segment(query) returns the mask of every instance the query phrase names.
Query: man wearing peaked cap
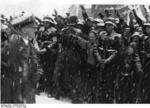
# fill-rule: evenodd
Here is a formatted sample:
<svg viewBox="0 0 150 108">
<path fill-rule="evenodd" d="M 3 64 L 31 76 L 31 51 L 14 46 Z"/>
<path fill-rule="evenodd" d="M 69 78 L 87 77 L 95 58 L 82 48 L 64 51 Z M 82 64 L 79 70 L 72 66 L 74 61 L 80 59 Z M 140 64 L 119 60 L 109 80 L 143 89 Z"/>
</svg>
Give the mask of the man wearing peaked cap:
<svg viewBox="0 0 150 108">
<path fill-rule="evenodd" d="M 109 69 L 105 68 L 104 69 L 103 71 L 105 72 L 104 74 L 108 73 L 108 75 L 110 79 L 110 80 L 105 83 L 107 85 L 113 85 L 113 83 L 112 82 L 116 79 L 109 73 L 111 72 L 113 73 L 118 71 L 115 68 L 113 71 L 113 66 L 117 65 L 117 64 L 122 62 L 119 59 L 120 56 L 123 48 L 122 45 L 122 35 L 116 32 L 115 29 L 116 28 L 117 28 L 116 24 L 115 23 L 115 19 L 113 17 L 109 17 L 104 21 L 105 23 L 105 28 L 106 32 L 104 31 L 99 34 L 100 36 L 101 34 L 99 41 L 100 39 L 99 44 L 105 49 L 103 50 L 102 48 L 103 56 L 104 62 L 104 66 L 107 67 L 109 63 L 110 66 Z M 107 88 L 106 93 L 108 89 L 109 90 L 108 94 L 110 97 L 109 97 L 109 101 L 113 101 L 113 99 L 111 99 L 113 94 L 112 92 L 114 87 L 111 87 L 107 86 Z M 117 60 L 117 62 L 113 62 L 113 60 Z M 117 73 L 114 74 L 117 76 Z M 118 83 L 117 80 L 116 83 Z M 111 53 L 109 52 L 112 51 Z"/>
<path fill-rule="evenodd" d="M 109 20 L 107 21 L 115 21 L 115 18 L 111 16 L 109 18 L 108 16 L 105 20 L 105 21 Z"/>
<path fill-rule="evenodd" d="M 150 22 L 146 22 L 145 24 L 144 22 L 144 26 L 150 26 Z"/>
<path fill-rule="evenodd" d="M 44 17 L 43 20 L 43 24 L 44 22 L 45 27 L 54 26 L 54 22 L 52 18 L 48 17 Z"/>
<path fill-rule="evenodd" d="M 97 33 L 98 33 L 104 30 L 105 24 L 103 20 L 99 18 L 95 18 L 97 19 L 94 19 L 95 25 L 95 29 Z"/>
<path fill-rule="evenodd" d="M 115 27 L 116 29 L 117 27 L 114 21 L 115 21 L 113 17 L 110 17 L 106 19 L 105 22 L 105 28 L 108 34 L 107 38 L 108 36 L 108 41 L 109 39 L 111 44 L 112 42 L 112 44 L 109 45 L 112 46 L 113 46 L 115 50 L 117 50 L 121 49 L 121 36 L 122 38 L 121 34 L 120 34 L 115 31 Z M 116 43 L 116 45 L 113 45 L 113 43 Z"/>
<path fill-rule="evenodd" d="M 115 19 L 112 17 L 110 17 L 105 20 L 105 25 L 107 33 L 110 34 L 111 38 L 112 37 L 116 36 L 120 38 L 121 36 L 121 34 L 119 34 L 115 31 L 115 27 L 116 29 L 117 27 L 115 23 Z"/>
<path fill-rule="evenodd" d="M 130 37 L 132 38 L 139 37 L 140 39 L 140 33 L 138 32 L 134 32 L 134 34 Z"/>
<path fill-rule="evenodd" d="M 142 32 L 142 28 L 139 24 L 135 23 L 134 26 L 134 31 L 137 32 Z"/>
<path fill-rule="evenodd" d="M 94 21 L 99 23 L 100 22 L 104 21 L 103 20 L 99 18 L 95 18 Z"/>
<path fill-rule="evenodd" d="M 104 26 L 105 25 L 103 20 L 99 18 L 97 18 L 93 20 L 95 21 L 93 22 L 97 23 L 97 26 Z"/>
<path fill-rule="evenodd" d="M 115 19 L 112 17 L 108 17 L 105 21 L 105 25 L 114 25 L 112 26 L 117 27 L 115 23 Z"/>
<path fill-rule="evenodd" d="M 44 17 L 43 20 L 45 22 L 49 22 L 53 23 L 53 19 L 49 17 Z"/>
</svg>

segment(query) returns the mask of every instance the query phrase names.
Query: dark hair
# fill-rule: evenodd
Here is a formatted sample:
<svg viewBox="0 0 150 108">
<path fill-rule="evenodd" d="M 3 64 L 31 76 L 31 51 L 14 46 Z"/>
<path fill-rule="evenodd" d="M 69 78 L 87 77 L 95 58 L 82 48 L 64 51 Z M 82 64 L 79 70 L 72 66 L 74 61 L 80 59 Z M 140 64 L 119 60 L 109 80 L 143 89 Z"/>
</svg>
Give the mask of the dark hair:
<svg viewBox="0 0 150 108">
<path fill-rule="evenodd" d="M 70 23 L 77 23 L 78 18 L 76 17 L 78 16 L 71 16 L 70 19 Z"/>
</svg>

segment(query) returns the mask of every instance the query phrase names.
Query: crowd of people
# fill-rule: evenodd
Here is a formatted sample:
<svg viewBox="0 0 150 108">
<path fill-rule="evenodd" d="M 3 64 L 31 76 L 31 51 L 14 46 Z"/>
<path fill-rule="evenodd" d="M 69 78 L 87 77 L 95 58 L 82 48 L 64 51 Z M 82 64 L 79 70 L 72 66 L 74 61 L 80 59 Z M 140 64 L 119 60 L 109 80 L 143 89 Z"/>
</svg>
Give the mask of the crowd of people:
<svg viewBox="0 0 150 108">
<path fill-rule="evenodd" d="M 5 22 L 2 16 L 1 19 L 2 27 L 1 31 L 2 61 L 1 65 L 2 71 L 2 103 L 29 103 L 35 102 L 35 93 L 44 92 L 48 93 L 50 97 L 55 97 L 56 99 L 65 98 L 69 98 L 74 103 L 150 103 L 150 87 L 149 83 L 150 79 L 150 13 L 147 13 L 146 23 L 139 18 L 134 9 L 130 11 L 129 17 L 130 21 L 128 25 L 117 10 L 114 9 L 115 13 L 115 18 L 109 10 L 105 10 L 105 15 L 99 14 L 98 18 L 89 18 L 83 6 L 81 6 L 83 18 L 83 21 L 76 16 L 71 16 L 68 12 L 66 17 L 59 16 L 56 10 L 53 18 L 45 17 L 42 20 L 34 16 L 25 23 L 13 24 L 9 21 Z M 29 37 L 30 34 L 34 37 Z"/>
</svg>

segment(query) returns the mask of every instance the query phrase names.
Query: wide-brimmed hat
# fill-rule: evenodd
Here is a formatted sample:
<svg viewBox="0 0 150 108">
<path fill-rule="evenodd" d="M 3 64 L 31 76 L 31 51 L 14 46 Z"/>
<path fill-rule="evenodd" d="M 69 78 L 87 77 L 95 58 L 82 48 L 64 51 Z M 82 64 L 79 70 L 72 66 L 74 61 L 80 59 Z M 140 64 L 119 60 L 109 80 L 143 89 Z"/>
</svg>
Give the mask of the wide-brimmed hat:
<svg viewBox="0 0 150 108">
<path fill-rule="evenodd" d="M 150 22 L 146 22 L 145 24 L 144 22 L 144 26 L 150 26 Z"/>
<path fill-rule="evenodd" d="M 110 24 L 114 26 L 115 27 L 117 27 L 115 23 L 111 21 L 107 21 L 106 20 L 105 25 Z"/>
<path fill-rule="evenodd" d="M 105 23 L 104 22 L 102 23 L 97 23 L 98 28 L 99 27 L 101 27 L 105 26 Z"/>
<path fill-rule="evenodd" d="M 106 31 L 103 31 L 99 32 L 100 37 L 102 35 L 107 35 L 107 32 Z"/>
<path fill-rule="evenodd" d="M 54 22 L 52 18 L 48 17 L 44 17 L 43 20 L 43 22 L 48 22 L 53 24 Z"/>
<path fill-rule="evenodd" d="M 117 27 L 115 23 L 115 19 L 112 17 L 108 17 L 105 21 L 105 25 L 110 24 L 114 26 L 115 27 Z"/>
<path fill-rule="evenodd" d="M 32 15 L 25 15 L 27 16 L 22 16 L 12 20 L 11 23 L 12 25 L 17 26 L 17 25 L 24 26 L 30 23 L 34 22 L 35 17 Z"/>
<path fill-rule="evenodd" d="M 139 32 L 134 32 L 132 36 L 131 37 L 131 38 L 138 37 L 140 38 L 144 35 Z"/>
<path fill-rule="evenodd" d="M 140 25 L 136 23 L 135 25 L 134 23 L 134 28 L 136 28 L 140 27 Z"/>
<path fill-rule="evenodd" d="M 99 18 L 97 18 L 93 20 L 95 21 L 93 22 L 96 22 L 98 27 L 105 26 L 105 24 L 103 20 Z"/>
</svg>

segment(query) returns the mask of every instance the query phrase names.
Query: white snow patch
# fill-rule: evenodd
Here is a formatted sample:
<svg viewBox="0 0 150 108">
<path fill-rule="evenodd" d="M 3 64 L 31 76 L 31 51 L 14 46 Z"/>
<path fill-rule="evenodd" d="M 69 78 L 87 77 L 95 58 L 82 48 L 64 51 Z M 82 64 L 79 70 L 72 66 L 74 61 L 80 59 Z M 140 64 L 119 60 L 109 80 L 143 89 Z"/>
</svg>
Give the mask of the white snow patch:
<svg viewBox="0 0 150 108">
<path fill-rule="evenodd" d="M 40 93 L 40 97 L 39 95 L 36 95 L 36 103 L 39 104 L 71 104 L 71 101 L 68 99 L 61 98 L 60 100 L 56 100 L 56 99 L 52 97 L 47 97 L 49 96 L 45 93 Z"/>
</svg>

